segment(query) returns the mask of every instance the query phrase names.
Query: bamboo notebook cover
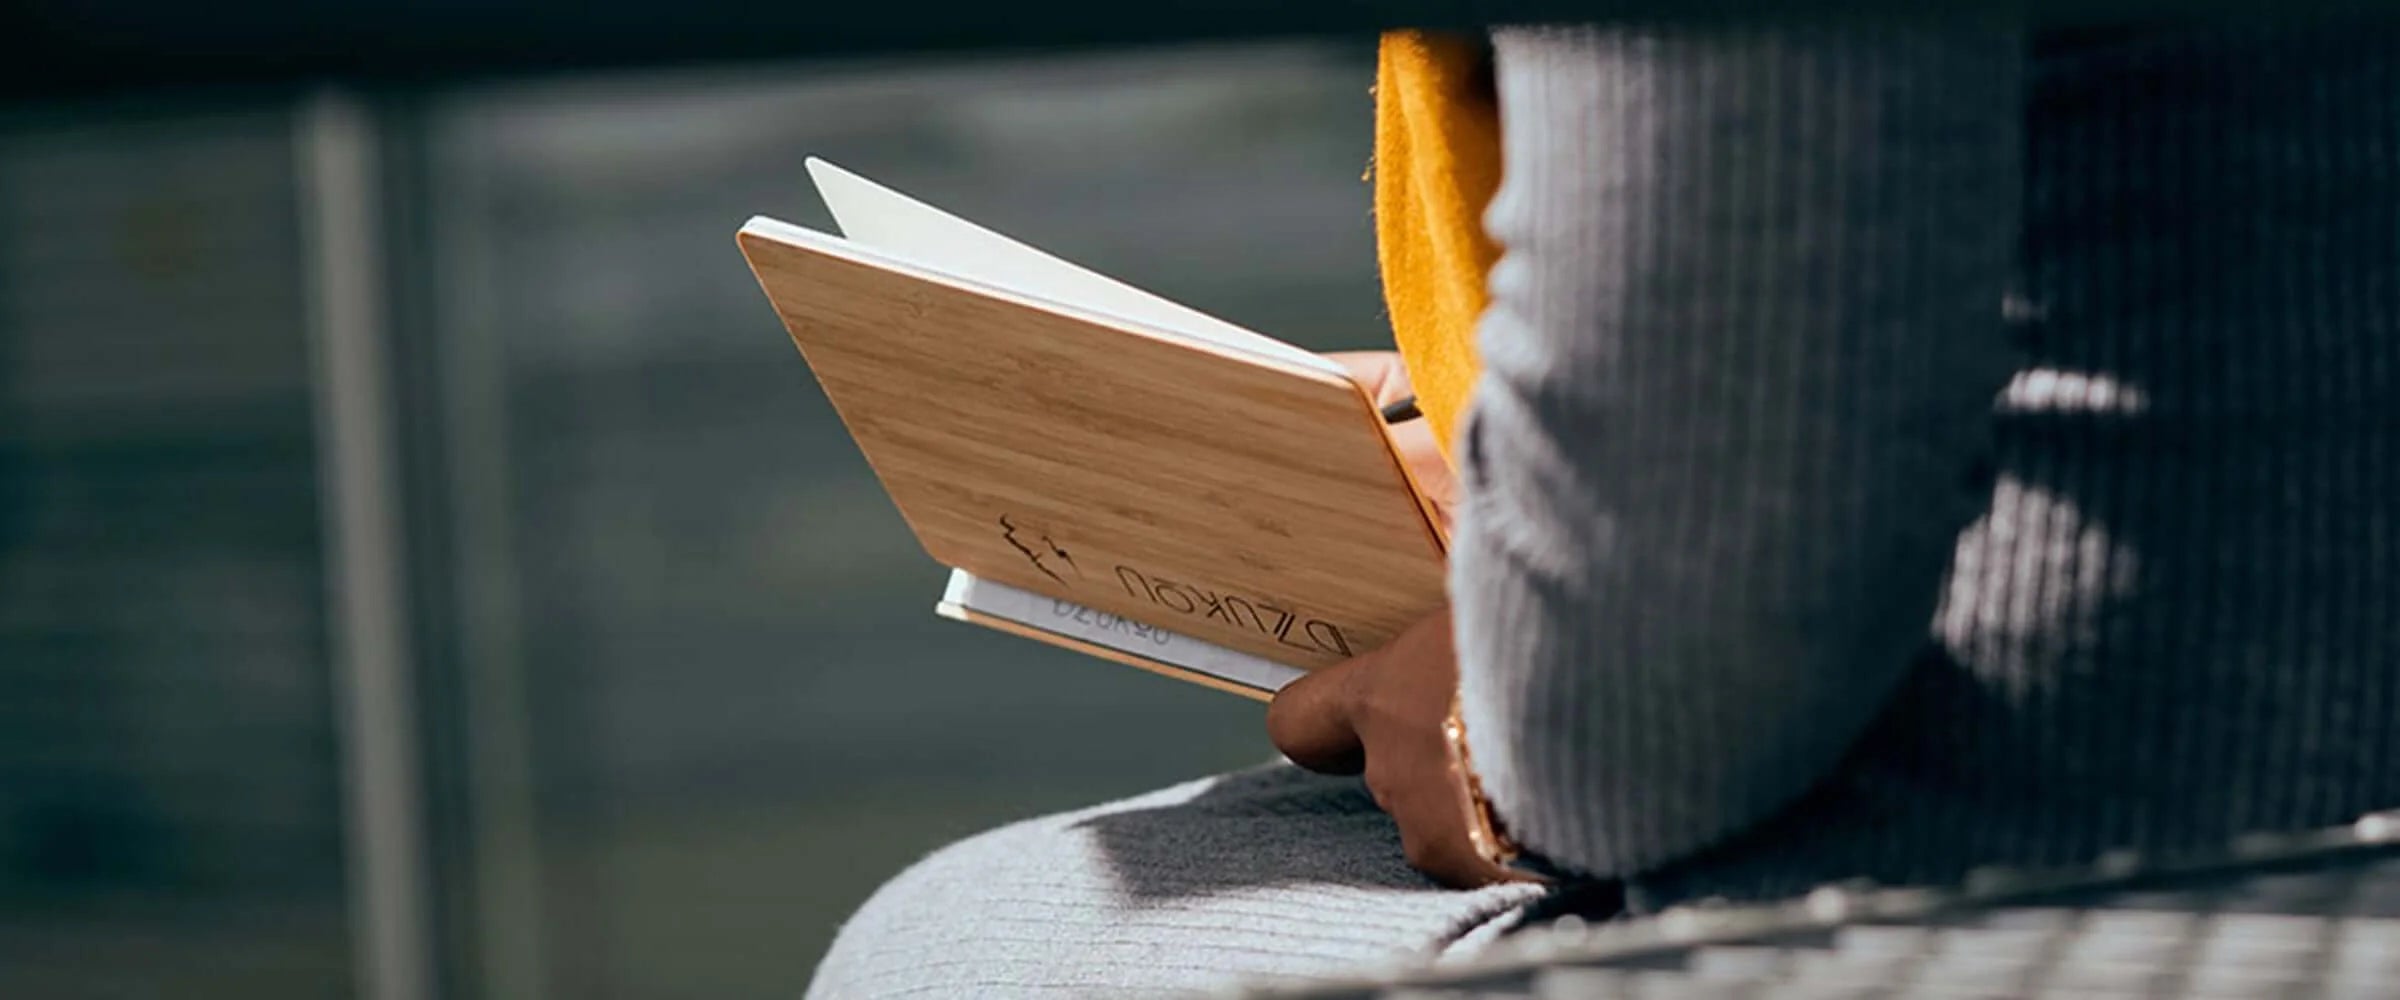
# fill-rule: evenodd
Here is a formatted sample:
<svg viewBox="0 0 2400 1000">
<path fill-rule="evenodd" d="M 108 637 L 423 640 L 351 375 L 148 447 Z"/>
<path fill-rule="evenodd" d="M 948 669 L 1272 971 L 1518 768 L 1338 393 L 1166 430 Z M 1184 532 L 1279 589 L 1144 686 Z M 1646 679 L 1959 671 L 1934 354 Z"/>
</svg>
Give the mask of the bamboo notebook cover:
<svg viewBox="0 0 2400 1000">
<path fill-rule="evenodd" d="M 1368 398 L 1337 363 L 1076 267 L 813 159 L 809 171 L 846 236 L 835 237 L 760 217 L 740 231 L 740 248 L 807 363 L 926 552 L 954 571 L 940 613 L 1258 698 L 1305 671 L 1375 648 L 1443 601 L 1443 544 Z"/>
</svg>

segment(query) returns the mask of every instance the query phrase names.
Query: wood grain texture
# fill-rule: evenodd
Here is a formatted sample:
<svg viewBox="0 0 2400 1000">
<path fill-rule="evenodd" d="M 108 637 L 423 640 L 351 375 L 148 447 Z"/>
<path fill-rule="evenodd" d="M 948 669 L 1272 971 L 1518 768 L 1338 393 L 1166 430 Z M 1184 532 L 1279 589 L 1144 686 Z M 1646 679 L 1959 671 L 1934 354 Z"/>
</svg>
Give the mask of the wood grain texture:
<svg viewBox="0 0 2400 1000">
<path fill-rule="evenodd" d="M 945 565 L 1303 668 L 1321 667 L 1377 647 L 1444 601 L 1442 545 L 1370 402 L 1356 385 L 1337 375 L 1152 332 L 890 264 L 838 245 L 805 245 L 746 229 L 739 244 L 797 346 L 926 552 Z"/>
</svg>

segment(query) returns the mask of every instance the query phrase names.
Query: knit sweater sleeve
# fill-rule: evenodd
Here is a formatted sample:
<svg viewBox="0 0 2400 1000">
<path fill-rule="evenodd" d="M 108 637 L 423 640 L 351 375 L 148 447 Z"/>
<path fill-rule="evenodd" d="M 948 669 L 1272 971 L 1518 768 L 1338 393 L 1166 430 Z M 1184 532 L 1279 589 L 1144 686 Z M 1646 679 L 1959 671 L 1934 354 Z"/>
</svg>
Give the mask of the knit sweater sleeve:
<svg viewBox="0 0 2400 1000">
<path fill-rule="evenodd" d="M 1452 560 L 1464 722 L 1485 790 L 1514 838 L 1563 868 L 1628 875 L 1686 855 L 1762 819 L 1825 773 L 1857 736 L 1921 646 L 1970 493 L 1967 485 L 2011 360 L 2001 315 L 2017 227 L 2020 37 L 2008 31 L 1918 28 L 1881 30 L 1521 29 L 1496 36 L 1507 173 L 1488 222 L 1504 250 L 1480 336 L 1484 367 L 1460 451 L 1467 489 Z"/>
</svg>

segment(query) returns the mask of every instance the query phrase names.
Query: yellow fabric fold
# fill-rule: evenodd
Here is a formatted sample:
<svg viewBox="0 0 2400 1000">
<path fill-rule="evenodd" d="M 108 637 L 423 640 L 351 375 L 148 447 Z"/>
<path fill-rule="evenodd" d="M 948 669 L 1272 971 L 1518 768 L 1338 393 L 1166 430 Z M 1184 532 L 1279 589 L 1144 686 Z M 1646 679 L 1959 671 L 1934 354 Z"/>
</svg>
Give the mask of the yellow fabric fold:
<svg viewBox="0 0 2400 1000">
<path fill-rule="evenodd" d="M 1499 183 L 1501 169 L 1497 100 L 1492 92 L 1485 50 L 1476 40 L 1403 29 L 1382 36 L 1378 59 L 1373 186 L 1380 271 L 1396 344 L 1409 370 L 1422 411 L 1446 452 L 1478 371 L 1474 330 L 1488 300 L 1485 281 L 1499 254 L 1482 227 L 1482 215 Z"/>
</svg>

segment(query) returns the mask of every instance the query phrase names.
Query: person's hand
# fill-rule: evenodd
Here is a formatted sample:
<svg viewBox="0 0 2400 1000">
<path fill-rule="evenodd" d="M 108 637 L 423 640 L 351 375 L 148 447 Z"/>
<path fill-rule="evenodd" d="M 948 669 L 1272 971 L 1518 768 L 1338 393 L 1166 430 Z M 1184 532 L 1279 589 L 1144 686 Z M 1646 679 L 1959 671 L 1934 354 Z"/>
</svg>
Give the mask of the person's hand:
<svg viewBox="0 0 2400 1000">
<path fill-rule="evenodd" d="M 1445 731 L 1457 689 L 1456 661 L 1447 607 L 1418 622 L 1380 649 L 1312 673 L 1286 686 L 1271 703 L 1266 726 L 1277 749 L 1302 768 L 1327 774 L 1363 774 L 1371 795 L 1399 826 L 1404 853 L 1412 867 L 1452 888 L 1470 888 L 1503 881 L 1529 881 L 1534 877 L 1486 858 L 1489 845 L 1477 846 L 1485 832 L 1468 776 Z"/>
<path fill-rule="evenodd" d="M 1421 418 L 1387 426 L 1396 450 L 1420 493 L 1430 502 L 1445 538 L 1449 530 L 1451 513 L 1457 498 L 1456 479 L 1427 420 Z M 1336 352 L 1327 356 L 1344 366 L 1379 408 L 1414 395 L 1406 369 L 1397 352 Z"/>
<path fill-rule="evenodd" d="M 1468 779 L 1445 731 L 1457 689 L 1456 661 L 1447 607 L 1426 617 L 1380 649 L 1308 675 L 1282 689 L 1269 708 L 1267 726 L 1274 745 L 1298 766 L 1323 773 L 1361 774 L 1376 802 L 1396 820 L 1409 864 L 1447 886 L 1465 888 L 1532 877 L 1488 859 L 1477 843 L 1483 827 Z M 1456 481 L 1427 422 L 1419 418 L 1389 427 L 1396 449 L 1420 491 L 1428 498 L 1446 535 L 1457 494 Z M 1332 354 L 1381 407 L 1413 394 L 1400 357 L 1391 351 Z"/>
</svg>

